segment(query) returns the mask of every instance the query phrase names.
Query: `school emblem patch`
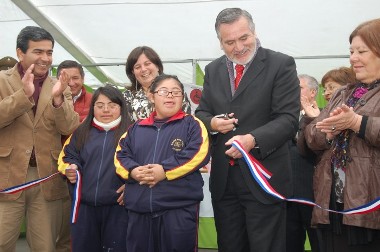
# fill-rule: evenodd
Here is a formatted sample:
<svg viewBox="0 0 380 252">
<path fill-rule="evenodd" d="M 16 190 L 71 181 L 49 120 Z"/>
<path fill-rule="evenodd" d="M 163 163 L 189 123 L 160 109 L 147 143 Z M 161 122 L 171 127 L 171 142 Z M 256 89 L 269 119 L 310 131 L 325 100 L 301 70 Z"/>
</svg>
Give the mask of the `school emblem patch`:
<svg viewBox="0 0 380 252">
<path fill-rule="evenodd" d="M 181 151 L 183 149 L 184 145 L 184 143 L 182 139 L 179 139 L 178 138 L 174 139 L 171 143 L 172 149 L 177 152 Z"/>
</svg>

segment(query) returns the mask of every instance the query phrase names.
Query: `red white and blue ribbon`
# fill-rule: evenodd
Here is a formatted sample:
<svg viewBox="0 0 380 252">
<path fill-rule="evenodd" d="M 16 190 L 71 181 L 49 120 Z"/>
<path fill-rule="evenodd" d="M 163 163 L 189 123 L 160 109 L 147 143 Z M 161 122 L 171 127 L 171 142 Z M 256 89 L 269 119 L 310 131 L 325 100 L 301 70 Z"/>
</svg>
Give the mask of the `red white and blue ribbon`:
<svg viewBox="0 0 380 252">
<path fill-rule="evenodd" d="M 73 224 L 76 223 L 78 216 L 81 198 L 81 190 L 82 186 L 81 175 L 79 171 L 78 170 L 74 170 L 76 171 L 77 180 L 74 187 L 74 191 L 72 201 L 72 208 L 71 221 Z"/>
<path fill-rule="evenodd" d="M 57 175 L 61 173 L 57 172 L 55 173 L 50 175 L 43 178 L 27 182 L 23 184 L 11 187 L 1 190 L 0 191 L 1 194 L 13 194 L 30 188 L 41 183 L 51 179 Z"/>
<path fill-rule="evenodd" d="M 23 184 L 11 187 L 1 190 L 0 189 L 0 194 L 12 194 L 29 189 L 30 188 L 46 181 L 51 179 L 61 173 L 57 172 L 55 173 L 50 175 L 43 178 L 27 182 Z M 81 196 L 81 177 L 80 173 L 76 169 L 77 177 L 77 181 L 74 188 L 74 195 L 72 201 L 72 215 L 71 219 L 72 223 L 75 223 L 77 219 L 80 204 Z"/>
<path fill-rule="evenodd" d="M 380 209 L 380 197 L 364 205 L 342 211 L 338 211 L 324 208 L 317 204 L 307 199 L 290 198 L 286 198 L 275 190 L 269 183 L 268 180 L 271 178 L 272 174 L 263 167 L 261 163 L 256 160 L 253 156 L 246 152 L 242 146 L 239 142 L 235 140 L 232 145 L 240 151 L 247 164 L 251 174 L 253 178 L 259 185 L 264 191 L 276 198 L 287 201 L 295 202 L 308 205 L 314 206 L 326 211 L 348 215 L 355 214 L 364 214 L 372 212 Z"/>
</svg>

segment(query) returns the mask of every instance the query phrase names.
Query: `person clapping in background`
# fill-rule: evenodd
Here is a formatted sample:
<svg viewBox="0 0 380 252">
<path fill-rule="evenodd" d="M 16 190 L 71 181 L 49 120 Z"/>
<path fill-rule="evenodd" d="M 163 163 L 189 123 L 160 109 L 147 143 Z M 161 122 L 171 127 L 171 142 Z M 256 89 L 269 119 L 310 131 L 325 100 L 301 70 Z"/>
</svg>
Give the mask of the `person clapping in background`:
<svg viewBox="0 0 380 252">
<path fill-rule="evenodd" d="M 338 210 L 350 209 L 366 204 L 380 196 L 380 108 L 379 104 L 380 96 L 380 19 L 374 19 L 358 26 L 351 34 L 349 38 L 350 46 L 350 62 L 356 75 L 357 82 L 348 84 L 337 92 L 329 102 L 327 106 L 315 120 L 305 127 L 305 136 L 308 146 L 314 151 L 322 151 L 321 161 L 317 165 L 313 181 L 315 202 L 323 207 Z M 379 251 L 380 245 L 380 211 L 357 215 L 340 215 L 331 213 L 315 207 L 313 211 L 312 224 L 318 228 L 322 251 Z"/>
<path fill-rule="evenodd" d="M 356 79 L 354 71 L 351 68 L 347 67 L 341 67 L 337 69 L 333 69 L 329 71 L 322 77 L 321 84 L 324 89 L 323 95 L 326 100 L 329 101 L 332 97 L 336 90 L 349 83 L 356 83 Z"/>
</svg>

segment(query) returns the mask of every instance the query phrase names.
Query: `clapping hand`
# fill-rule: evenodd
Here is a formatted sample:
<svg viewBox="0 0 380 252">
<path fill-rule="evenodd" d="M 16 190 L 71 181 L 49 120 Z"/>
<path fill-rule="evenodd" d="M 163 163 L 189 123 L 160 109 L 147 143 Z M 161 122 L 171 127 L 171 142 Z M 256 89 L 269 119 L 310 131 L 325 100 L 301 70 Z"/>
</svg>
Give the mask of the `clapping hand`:
<svg viewBox="0 0 380 252">
<path fill-rule="evenodd" d="M 55 84 L 52 90 L 52 94 L 54 106 L 57 107 L 61 106 L 64 100 L 63 97 L 63 93 L 64 91 L 67 87 L 70 80 L 70 77 L 68 73 L 63 69 L 61 72 L 59 79 Z"/>
<path fill-rule="evenodd" d="M 318 116 L 320 114 L 320 110 L 319 109 L 316 101 L 314 100 L 311 102 L 310 103 L 306 96 L 302 95 L 301 98 L 301 108 L 305 113 L 306 116 L 314 118 Z"/>
<path fill-rule="evenodd" d="M 352 107 L 348 107 L 348 106 L 344 104 L 340 107 L 335 108 L 331 113 L 329 117 L 316 124 L 316 128 L 320 129 L 321 131 L 326 133 L 328 139 L 330 139 L 337 135 L 342 131 L 346 129 L 350 129 L 356 132 L 359 132 L 362 117 L 354 112 Z"/>
<path fill-rule="evenodd" d="M 23 87 L 23 89 L 27 97 L 30 98 L 33 94 L 35 90 L 35 87 L 33 82 L 34 80 L 34 73 L 33 75 L 34 64 L 32 64 L 25 72 L 25 73 L 22 79 Z"/>
</svg>

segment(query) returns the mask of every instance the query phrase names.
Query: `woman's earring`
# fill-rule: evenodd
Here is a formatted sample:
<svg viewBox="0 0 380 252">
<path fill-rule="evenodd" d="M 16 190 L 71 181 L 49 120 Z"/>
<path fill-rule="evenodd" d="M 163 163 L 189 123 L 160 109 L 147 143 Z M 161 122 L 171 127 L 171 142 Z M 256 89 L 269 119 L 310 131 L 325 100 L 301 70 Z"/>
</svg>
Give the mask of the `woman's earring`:
<svg viewBox="0 0 380 252">
<path fill-rule="evenodd" d="M 135 90 L 138 91 L 138 84 L 137 79 L 135 85 Z"/>
</svg>

